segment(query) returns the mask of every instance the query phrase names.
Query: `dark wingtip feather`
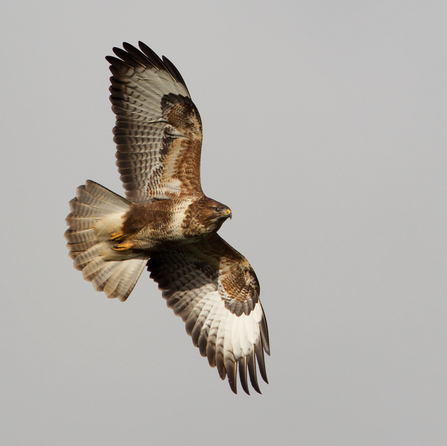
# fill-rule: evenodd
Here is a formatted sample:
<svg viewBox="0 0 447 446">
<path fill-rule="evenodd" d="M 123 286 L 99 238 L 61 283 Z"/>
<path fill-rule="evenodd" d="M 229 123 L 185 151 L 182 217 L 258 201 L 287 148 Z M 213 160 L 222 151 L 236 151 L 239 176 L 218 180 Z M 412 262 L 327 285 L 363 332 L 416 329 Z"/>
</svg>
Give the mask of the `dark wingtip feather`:
<svg viewBox="0 0 447 446">
<path fill-rule="evenodd" d="M 232 360 L 228 360 L 225 364 L 226 372 L 227 372 L 228 380 L 231 389 L 236 395 L 237 393 L 237 363 Z"/>
<path fill-rule="evenodd" d="M 261 342 L 258 342 L 255 346 L 255 352 L 257 359 L 261 376 L 266 383 L 268 383 L 268 382 L 265 363 L 264 352 Z"/>
<path fill-rule="evenodd" d="M 120 60 L 113 56 L 109 56 L 109 55 L 105 57 L 106 60 L 111 64 L 112 64 L 114 60 Z"/>
<path fill-rule="evenodd" d="M 126 50 L 119 48 L 114 47 L 113 50 L 116 56 L 117 56 L 123 61 L 127 64 L 133 67 L 137 67 L 139 66 L 146 67 L 148 62 L 148 61 L 140 51 L 128 44 Z"/>
<path fill-rule="evenodd" d="M 188 90 L 185 82 L 182 76 L 178 70 L 175 66 L 169 59 L 164 56 L 163 55 L 162 59 L 165 66 L 176 81 L 184 85 L 184 87 Z"/>
<path fill-rule="evenodd" d="M 106 56 L 105 59 L 110 63 L 111 67 L 113 67 L 116 69 L 120 69 L 126 66 L 124 62 L 120 59 L 114 56 Z"/>
<path fill-rule="evenodd" d="M 256 392 L 261 393 L 258 383 L 256 370 L 255 353 L 254 348 L 252 352 L 250 355 L 247 355 L 248 365 L 249 374 L 251 383 Z"/>
<path fill-rule="evenodd" d="M 173 80 L 183 85 L 188 90 L 185 82 L 181 74 L 172 62 L 164 56 L 161 58 L 150 48 L 142 42 L 138 41 L 139 49 L 129 43 L 125 42 L 122 44 L 124 49 L 113 47 L 112 50 L 118 58 L 111 56 L 106 56 L 106 59 L 115 69 L 122 70 L 124 65 L 129 65 L 133 67 L 150 65 L 159 70 L 163 70 L 169 73 Z"/>
<path fill-rule="evenodd" d="M 138 49 L 134 46 L 126 42 L 123 42 L 123 47 L 126 52 L 136 61 L 140 64 L 144 66 L 147 66 L 148 58 Z"/>
<path fill-rule="evenodd" d="M 266 321 L 265 313 L 263 313 L 263 316 L 260 323 L 260 329 L 263 347 L 266 353 L 270 356 L 270 349 L 269 336 L 267 320 Z"/>
<path fill-rule="evenodd" d="M 241 384 L 242 387 L 246 394 L 250 395 L 247 378 L 247 361 L 245 356 L 239 360 L 239 373 Z"/>
<path fill-rule="evenodd" d="M 218 372 L 221 379 L 224 380 L 226 377 L 226 371 L 224 363 L 224 358 L 222 353 L 220 349 L 216 347 L 215 361 Z"/>
<path fill-rule="evenodd" d="M 153 66 L 164 71 L 165 67 L 163 63 L 163 62 L 156 53 L 145 44 L 140 41 L 138 42 L 140 50 L 145 54 Z"/>
</svg>

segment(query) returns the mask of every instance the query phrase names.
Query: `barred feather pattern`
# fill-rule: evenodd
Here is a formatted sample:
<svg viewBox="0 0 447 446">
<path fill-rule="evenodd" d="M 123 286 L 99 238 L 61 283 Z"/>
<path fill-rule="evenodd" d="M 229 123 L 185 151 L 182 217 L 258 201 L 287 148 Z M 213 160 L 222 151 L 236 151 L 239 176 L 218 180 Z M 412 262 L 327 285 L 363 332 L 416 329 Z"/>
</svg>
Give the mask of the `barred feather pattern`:
<svg viewBox="0 0 447 446">
<path fill-rule="evenodd" d="M 105 292 L 108 297 L 126 300 L 146 266 L 157 283 L 169 307 L 182 318 L 194 344 L 223 380 L 227 378 L 232 391 L 237 394 L 237 373 L 244 392 L 249 393 L 249 383 L 259 394 L 258 372 L 267 383 L 264 353 L 270 354 L 267 321 L 259 298 L 260 286 L 254 271 L 248 260 L 217 235 L 218 229 L 231 214 L 231 210 L 223 204 L 207 198 L 202 191 L 200 179 L 200 161 L 202 141 L 202 126 L 199 113 L 192 101 L 183 78 L 173 64 L 165 56 L 161 59 L 143 43 L 139 42 L 139 49 L 125 42 L 122 49 L 114 48 L 115 56 L 106 57 L 110 64 L 111 77 L 110 98 L 116 118 L 114 137 L 118 170 L 129 201 L 92 181 L 78 188 L 76 197 L 70 203 L 71 212 L 66 220 L 69 227 L 65 235 L 75 268 L 81 270 L 84 278 L 92 282 L 96 290 Z"/>
<path fill-rule="evenodd" d="M 74 260 L 74 267 L 82 272 L 84 279 L 90 281 L 97 291 L 104 291 L 109 298 L 117 298 L 122 301 L 126 300 L 134 287 L 146 265 L 149 256 L 145 255 L 129 253 L 118 253 L 112 249 L 113 243 L 110 239 L 111 234 L 120 229 L 122 222 L 122 218 L 129 208 L 130 202 L 95 182 L 87 180 L 86 185 L 78 187 L 76 197 L 70 201 L 71 212 L 66 219 L 69 228 L 65 234 L 70 257 Z"/>
<path fill-rule="evenodd" d="M 263 351 L 270 354 L 267 324 L 263 309 L 258 298 L 249 314 L 236 314 L 230 310 L 222 293 L 222 285 L 221 280 L 223 272 L 211 264 L 196 257 L 189 247 L 185 246 L 154 253 L 148 263 L 148 269 L 151 273 L 151 277 L 158 283 L 169 308 L 185 322 L 186 330 L 191 337 L 194 345 L 199 348 L 200 354 L 207 358 L 211 367 L 216 367 L 222 380 L 228 377 L 229 384 L 234 393 L 237 393 L 237 374 L 238 368 L 241 385 L 245 392 L 249 394 L 247 371 L 252 387 L 261 394 L 258 382 L 256 360 L 258 364 L 260 373 L 265 382 L 268 382 Z"/>
<path fill-rule="evenodd" d="M 192 102 L 185 84 L 174 65 L 165 58 L 161 59 L 145 45 L 140 42 L 140 50 L 127 43 L 123 44 L 125 50 L 118 48 L 113 49 L 117 57 L 107 56 L 112 74 L 110 91 L 111 95 L 112 109 L 116 115 L 116 124 L 114 130 L 114 140 L 117 145 L 117 165 L 128 198 L 135 203 L 149 202 L 154 198 L 166 198 L 201 192 L 200 179 L 200 159 L 202 135 L 201 120 L 197 109 Z"/>
</svg>

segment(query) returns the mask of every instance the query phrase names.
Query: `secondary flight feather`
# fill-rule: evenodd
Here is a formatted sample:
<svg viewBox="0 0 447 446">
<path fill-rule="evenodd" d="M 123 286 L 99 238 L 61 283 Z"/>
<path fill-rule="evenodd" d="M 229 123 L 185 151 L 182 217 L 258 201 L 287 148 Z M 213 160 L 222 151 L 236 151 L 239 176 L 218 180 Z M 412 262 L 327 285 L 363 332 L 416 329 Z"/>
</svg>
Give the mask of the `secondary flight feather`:
<svg viewBox="0 0 447 446">
<path fill-rule="evenodd" d="M 173 64 L 165 56 L 161 59 L 141 41 L 138 49 L 127 43 L 113 50 L 116 56 L 107 56 L 112 75 L 110 88 L 112 109 L 116 115 L 116 123 L 113 130 L 118 168 L 127 199 L 90 180 L 78 188 L 76 197 L 70 201 L 71 212 L 66 219 L 69 228 L 65 234 L 70 257 L 85 279 L 92 282 L 96 290 L 105 292 L 108 297 L 126 301 L 146 266 L 157 283 L 168 305 L 185 323 L 187 332 L 212 367 L 216 367 L 222 380 L 227 377 L 232 391 L 237 393 L 237 371 L 243 390 L 249 394 L 248 382 L 260 393 L 257 370 L 267 383 L 264 353 L 270 354 L 267 323 L 259 297 L 260 289 L 258 280 L 248 261 L 217 234 L 220 227 L 232 215 L 229 207 L 206 196 L 202 190 L 200 180 L 200 160 L 202 141 L 202 125 L 199 113 L 192 101 L 183 78 Z"/>
</svg>

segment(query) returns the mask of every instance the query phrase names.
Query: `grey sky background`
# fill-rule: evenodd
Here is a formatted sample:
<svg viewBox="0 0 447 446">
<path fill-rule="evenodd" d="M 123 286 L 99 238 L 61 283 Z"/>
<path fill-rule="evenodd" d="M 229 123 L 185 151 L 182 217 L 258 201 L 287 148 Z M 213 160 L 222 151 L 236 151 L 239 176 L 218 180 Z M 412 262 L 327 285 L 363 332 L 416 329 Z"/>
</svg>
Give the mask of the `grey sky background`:
<svg viewBox="0 0 447 446">
<path fill-rule="evenodd" d="M 330 446 L 447 445 L 447 335 L 446 268 L 447 4 L 443 1 L 226 1 L 80 1 L 70 2 L 5 2 L 0 16 L 2 159 L 0 166 L 2 233 L 0 323 L 0 431 L 6 445 L 61 445 L 234 444 Z M 123 192 L 116 169 L 111 131 L 115 120 L 108 101 L 109 71 L 104 57 L 125 40 L 135 45 L 140 40 L 169 58 L 181 72 L 204 121 L 202 181 L 206 194 L 232 207 L 233 217 L 219 233 L 250 260 L 261 282 L 261 297 L 270 327 L 272 356 L 266 360 L 270 385 L 262 385 L 263 396 L 234 395 L 193 345 L 181 321 L 167 308 L 160 292 L 145 272 L 126 304 L 106 299 L 73 269 L 63 237 L 69 202 L 78 186 L 90 178 L 117 192 Z"/>
</svg>

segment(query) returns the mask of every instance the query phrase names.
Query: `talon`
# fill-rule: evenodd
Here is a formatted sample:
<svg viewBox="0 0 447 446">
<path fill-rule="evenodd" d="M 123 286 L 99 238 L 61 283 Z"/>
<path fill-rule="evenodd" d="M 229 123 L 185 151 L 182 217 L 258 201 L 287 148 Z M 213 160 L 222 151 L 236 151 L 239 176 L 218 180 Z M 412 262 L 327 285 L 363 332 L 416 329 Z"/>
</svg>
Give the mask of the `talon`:
<svg viewBox="0 0 447 446">
<path fill-rule="evenodd" d="M 111 233 L 110 240 L 116 240 L 123 237 L 124 235 L 124 233 L 120 232 L 116 232 L 112 234 Z"/>
<path fill-rule="evenodd" d="M 133 245 L 132 244 L 127 242 L 123 242 L 113 246 L 113 249 L 116 251 L 124 251 L 132 249 Z"/>
</svg>

